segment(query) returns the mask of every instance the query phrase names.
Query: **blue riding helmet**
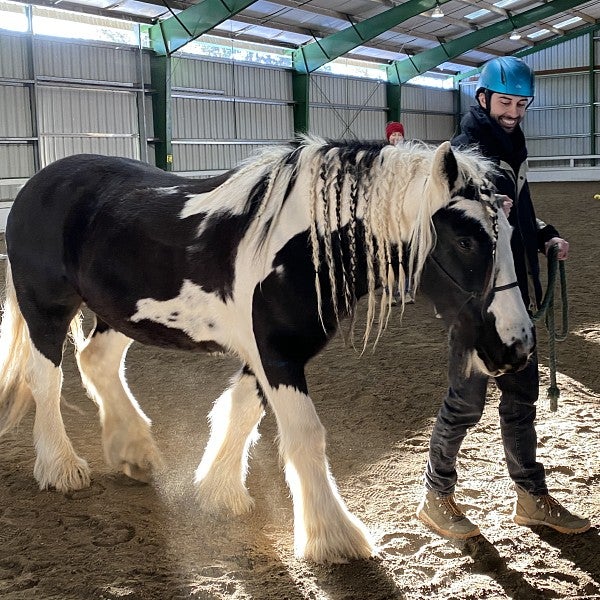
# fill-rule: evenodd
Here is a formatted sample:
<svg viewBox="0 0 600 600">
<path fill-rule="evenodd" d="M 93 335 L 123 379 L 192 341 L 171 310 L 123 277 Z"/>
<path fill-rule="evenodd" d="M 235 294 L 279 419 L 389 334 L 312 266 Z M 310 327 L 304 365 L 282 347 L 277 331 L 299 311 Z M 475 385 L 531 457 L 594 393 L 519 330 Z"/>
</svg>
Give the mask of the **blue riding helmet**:
<svg viewBox="0 0 600 600">
<path fill-rule="evenodd" d="M 478 84 L 478 90 L 485 89 L 493 92 L 526 97 L 533 97 L 535 94 L 534 74 L 530 67 L 521 59 L 513 56 L 495 58 L 487 62 L 484 66 L 481 72 Z"/>
</svg>

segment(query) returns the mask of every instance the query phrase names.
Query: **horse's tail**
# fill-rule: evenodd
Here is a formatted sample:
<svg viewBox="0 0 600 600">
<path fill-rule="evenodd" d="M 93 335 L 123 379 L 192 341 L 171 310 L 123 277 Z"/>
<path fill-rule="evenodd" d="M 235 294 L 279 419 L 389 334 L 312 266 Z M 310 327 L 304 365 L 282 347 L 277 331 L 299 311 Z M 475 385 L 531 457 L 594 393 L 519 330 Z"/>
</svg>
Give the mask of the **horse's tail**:
<svg viewBox="0 0 600 600">
<path fill-rule="evenodd" d="M 7 260 L 6 281 L 6 296 L 3 311 L 2 322 L 0 326 L 0 437 L 17 425 L 33 403 L 33 395 L 26 381 L 26 371 L 32 347 L 31 340 L 28 327 L 18 305 L 9 262 Z"/>
</svg>

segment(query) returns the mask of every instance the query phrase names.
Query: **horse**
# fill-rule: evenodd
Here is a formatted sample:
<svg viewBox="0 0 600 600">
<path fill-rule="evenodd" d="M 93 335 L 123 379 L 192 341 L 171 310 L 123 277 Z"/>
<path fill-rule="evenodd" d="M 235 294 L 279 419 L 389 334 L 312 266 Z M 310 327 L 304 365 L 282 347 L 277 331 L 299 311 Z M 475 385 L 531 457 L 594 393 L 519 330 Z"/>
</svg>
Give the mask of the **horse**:
<svg viewBox="0 0 600 600">
<path fill-rule="evenodd" d="M 339 494 L 326 455 L 325 433 L 308 392 L 304 367 L 340 329 L 354 343 L 358 299 L 366 298 L 357 352 L 377 343 L 390 317 L 394 290 L 400 295 L 402 312 L 407 278 L 434 303 L 454 335 L 464 339 L 474 367 L 494 375 L 523 369 L 534 348 L 533 328 L 517 286 L 510 245 L 510 227 L 489 181 L 492 165 L 473 152 L 453 150 L 447 141 L 438 147 L 415 144 L 398 147 L 363 141 L 334 141 L 307 137 L 294 143 L 268 149 L 214 179 L 186 179 L 131 159 L 91 155 L 68 156 L 40 170 L 21 189 L 7 219 L 6 299 L 0 334 L 0 435 L 13 428 L 34 404 L 35 477 L 40 488 L 69 492 L 90 485 L 90 470 L 67 437 L 60 410 L 63 348 L 70 334 L 84 387 L 99 409 L 106 463 L 137 480 L 149 481 L 162 462 L 148 419 L 127 386 L 124 375 L 125 355 L 132 341 L 191 352 L 225 352 L 239 357 L 242 366 L 229 387 L 215 402 L 209 416 L 210 436 L 194 479 L 200 504 L 209 513 L 243 514 L 253 508 L 253 500 L 245 485 L 250 450 L 267 407 L 277 418 L 279 450 L 294 508 L 295 555 L 321 564 L 372 557 L 377 549 L 365 525 L 348 510 Z M 85 337 L 80 316 L 84 306 L 96 317 L 91 331 Z"/>
</svg>

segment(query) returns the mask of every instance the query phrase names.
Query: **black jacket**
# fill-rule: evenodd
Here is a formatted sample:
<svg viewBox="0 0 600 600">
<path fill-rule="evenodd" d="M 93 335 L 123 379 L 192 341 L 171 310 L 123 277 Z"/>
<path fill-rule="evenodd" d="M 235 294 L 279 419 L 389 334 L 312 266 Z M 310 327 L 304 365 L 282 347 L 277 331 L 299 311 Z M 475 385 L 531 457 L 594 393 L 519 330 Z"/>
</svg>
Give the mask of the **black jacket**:
<svg viewBox="0 0 600 600">
<path fill-rule="evenodd" d="M 538 252 L 544 252 L 546 242 L 559 235 L 555 228 L 537 219 L 535 213 L 526 176 L 527 168 L 527 150 L 523 133 L 519 125 L 512 134 L 507 134 L 494 119 L 489 116 L 480 106 L 472 106 L 470 110 L 463 118 L 460 125 L 460 131 L 452 140 L 452 146 L 463 147 L 474 146 L 485 156 L 492 160 L 499 167 L 499 175 L 493 179 L 499 193 L 507 195 L 513 200 L 513 206 L 510 212 L 509 221 L 514 228 L 511 243 L 517 278 L 525 305 L 533 311 L 541 302 L 542 292 L 539 274 Z"/>
</svg>

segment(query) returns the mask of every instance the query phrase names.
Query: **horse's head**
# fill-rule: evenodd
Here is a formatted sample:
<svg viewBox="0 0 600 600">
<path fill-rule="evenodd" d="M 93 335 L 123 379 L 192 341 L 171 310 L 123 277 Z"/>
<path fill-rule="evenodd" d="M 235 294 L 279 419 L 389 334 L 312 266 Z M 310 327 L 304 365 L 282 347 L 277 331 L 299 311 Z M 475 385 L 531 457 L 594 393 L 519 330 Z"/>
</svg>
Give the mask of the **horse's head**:
<svg viewBox="0 0 600 600">
<path fill-rule="evenodd" d="M 436 234 L 436 243 L 426 262 L 421 278 L 421 289 L 434 303 L 454 337 L 467 351 L 471 351 L 472 365 L 493 376 L 520 370 L 525 366 L 535 346 L 533 326 L 524 304 L 517 284 L 510 243 L 511 228 L 503 211 L 496 206 L 494 190 L 484 178 L 463 179 L 461 185 L 458 167 L 452 165 L 454 152 L 447 147 L 445 161 L 452 200 L 432 216 Z"/>
</svg>

